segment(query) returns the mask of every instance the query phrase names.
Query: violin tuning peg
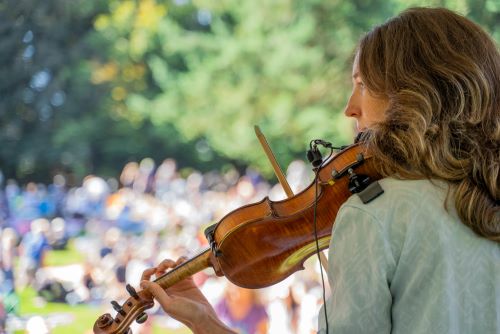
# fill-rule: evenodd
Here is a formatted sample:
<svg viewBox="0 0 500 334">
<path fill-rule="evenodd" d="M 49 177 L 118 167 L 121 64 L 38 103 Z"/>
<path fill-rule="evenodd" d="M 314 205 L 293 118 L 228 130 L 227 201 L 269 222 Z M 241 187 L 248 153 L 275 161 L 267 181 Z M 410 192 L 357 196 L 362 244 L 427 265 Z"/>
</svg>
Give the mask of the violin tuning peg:
<svg viewBox="0 0 500 334">
<path fill-rule="evenodd" d="M 148 318 L 148 315 L 147 314 L 143 312 L 144 313 L 142 313 L 136 318 L 136 322 L 140 324 L 144 323 Z"/>
<path fill-rule="evenodd" d="M 123 316 L 127 315 L 126 314 L 126 313 L 123 309 L 117 302 L 113 300 L 112 302 L 111 300 L 111 303 L 113 307 L 113 309 Z"/>
<path fill-rule="evenodd" d="M 119 311 L 117 310 L 121 309 L 121 306 L 115 301 L 113 300 L 110 302 L 114 310 Z"/>
<path fill-rule="evenodd" d="M 127 284 L 126 287 L 127 292 L 135 299 L 139 299 L 139 296 L 134 288 L 129 284 Z"/>
</svg>

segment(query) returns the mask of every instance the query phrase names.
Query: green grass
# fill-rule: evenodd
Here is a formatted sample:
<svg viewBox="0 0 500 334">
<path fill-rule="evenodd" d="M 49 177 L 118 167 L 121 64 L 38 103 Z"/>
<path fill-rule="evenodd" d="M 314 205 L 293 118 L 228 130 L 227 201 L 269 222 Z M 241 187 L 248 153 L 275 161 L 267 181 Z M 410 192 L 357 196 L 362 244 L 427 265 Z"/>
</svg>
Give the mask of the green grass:
<svg viewBox="0 0 500 334">
<path fill-rule="evenodd" d="M 74 245 L 73 241 L 70 241 L 66 249 L 62 250 L 50 250 L 47 254 L 45 260 L 46 261 L 45 266 L 61 266 L 73 264 L 78 263 L 83 263 L 85 259 L 84 255 L 77 251 Z"/>
<path fill-rule="evenodd" d="M 35 290 L 31 288 L 26 288 L 19 292 L 20 303 L 19 308 L 19 312 L 21 316 L 36 315 L 44 316 L 56 313 L 67 313 L 72 319 L 71 324 L 67 326 L 55 327 L 51 333 L 56 334 L 79 333 L 86 333 L 92 326 L 96 318 L 96 309 L 87 305 L 79 305 L 71 306 L 67 304 L 57 303 L 47 303 L 42 306 L 37 305 L 37 295 Z"/>
</svg>

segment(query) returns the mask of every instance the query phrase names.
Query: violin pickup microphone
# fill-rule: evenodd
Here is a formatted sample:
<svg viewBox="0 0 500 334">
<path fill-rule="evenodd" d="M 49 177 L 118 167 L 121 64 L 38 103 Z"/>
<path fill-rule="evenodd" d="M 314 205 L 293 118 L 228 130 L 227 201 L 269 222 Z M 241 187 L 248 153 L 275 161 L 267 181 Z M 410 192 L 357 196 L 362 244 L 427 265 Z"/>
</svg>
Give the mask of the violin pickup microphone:
<svg viewBox="0 0 500 334">
<path fill-rule="evenodd" d="M 331 150 L 335 149 L 339 149 L 338 148 L 333 146 L 332 143 L 326 141 L 321 139 L 315 139 L 310 142 L 310 148 L 307 152 L 306 154 L 308 161 L 312 164 L 314 168 L 316 168 L 320 167 L 323 162 L 323 158 L 321 153 L 318 148 L 318 145 L 320 145 Z"/>
<path fill-rule="evenodd" d="M 307 151 L 307 158 L 308 160 L 313 166 L 315 168 L 319 167 L 322 163 L 323 162 L 323 158 L 321 152 L 318 150 L 316 145 L 314 145 L 313 148 Z"/>
</svg>

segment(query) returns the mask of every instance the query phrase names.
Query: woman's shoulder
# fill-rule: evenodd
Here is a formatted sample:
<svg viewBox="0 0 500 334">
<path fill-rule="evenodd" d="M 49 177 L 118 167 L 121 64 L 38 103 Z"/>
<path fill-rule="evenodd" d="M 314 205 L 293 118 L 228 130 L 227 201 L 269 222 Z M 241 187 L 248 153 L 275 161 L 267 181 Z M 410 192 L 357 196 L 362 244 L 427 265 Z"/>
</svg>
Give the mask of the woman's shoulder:
<svg viewBox="0 0 500 334">
<path fill-rule="evenodd" d="M 388 197 L 400 197 L 409 198 L 427 196 L 439 196 L 444 198 L 449 188 L 449 184 L 447 182 L 435 179 L 423 179 L 411 180 L 389 177 L 378 180 Z"/>
<path fill-rule="evenodd" d="M 453 197 L 449 189 L 449 185 L 445 182 L 437 180 L 429 180 L 425 179 L 417 180 L 404 180 L 393 178 L 385 178 L 378 181 L 384 192 L 370 202 L 365 204 L 361 200 L 359 196 L 355 195 L 351 196 L 341 208 L 340 214 L 345 215 L 346 211 L 350 212 L 360 219 L 364 217 L 380 225 L 382 229 L 392 228 L 405 229 L 408 225 L 417 222 L 421 225 L 433 224 L 433 222 L 447 220 L 445 221 L 455 222 L 459 219 L 452 201 Z"/>
<path fill-rule="evenodd" d="M 388 177 L 378 181 L 383 191 L 383 193 L 368 203 L 363 203 L 358 195 L 351 196 L 345 204 L 345 206 L 352 206 L 372 211 L 378 208 L 393 209 L 400 205 L 419 207 L 423 205 L 440 203 L 442 205 L 447 198 L 449 190 L 449 186 L 447 182 L 431 179 L 407 180 Z"/>
</svg>

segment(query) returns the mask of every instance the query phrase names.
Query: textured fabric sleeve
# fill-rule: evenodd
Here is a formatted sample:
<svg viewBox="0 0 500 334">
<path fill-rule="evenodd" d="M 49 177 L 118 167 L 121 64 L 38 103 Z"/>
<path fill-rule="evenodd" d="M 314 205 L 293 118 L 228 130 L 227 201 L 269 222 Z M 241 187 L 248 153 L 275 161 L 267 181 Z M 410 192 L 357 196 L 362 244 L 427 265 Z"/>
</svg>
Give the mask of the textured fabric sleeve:
<svg viewBox="0 0 500 334">
<path fill-rule="evenodd" d="M 333 229 L 329 252 L 329 278 L 332 294 L 327 302 L 328 330 L 329 334 L 345 333 L 373 333 L 382 334 L 391 332 L 391 307 L 392 299 L 390 291 L 390 283 L 395 264 L 388 241 L 387 234 L 379 221 L 369 213 L 357 206 L 344 205 L 339 212 Z M 324 310 L 324 305 L 319 314 L 319 333 L 326 333 Z"/>
</svg>

